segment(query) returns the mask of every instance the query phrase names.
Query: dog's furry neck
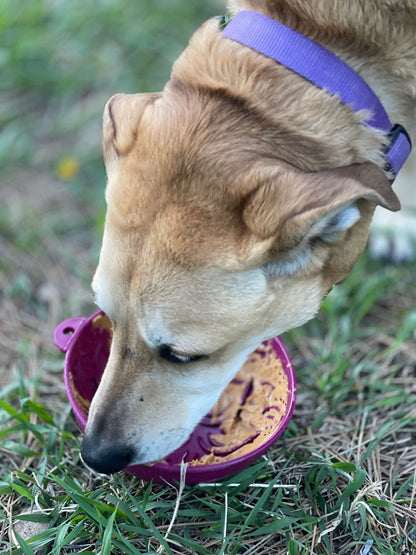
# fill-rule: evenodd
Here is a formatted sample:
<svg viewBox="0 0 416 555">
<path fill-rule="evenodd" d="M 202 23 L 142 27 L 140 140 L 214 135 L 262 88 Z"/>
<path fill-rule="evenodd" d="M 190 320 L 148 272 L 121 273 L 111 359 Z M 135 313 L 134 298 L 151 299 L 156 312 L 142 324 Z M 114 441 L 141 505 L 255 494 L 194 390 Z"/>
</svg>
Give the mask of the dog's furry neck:
<svg viewBox="0 0 416 555">
<path fill-rule="evenodd" d="M 264 128 L 263 139 L 279 157 L 302 170 L 315 171 L 371 160 L 382 168 L 384 161 L 380 155 L 381 139 L 363 124 L 363 114 L 355 114 L 346 106 L 286 68 L 244 46 L 232 42 L 222 36 L 219 21 L 215 19 L 207 22 L 192 38 L 189 46 L 175 63 L 172 73 L 173 80 L 180 83 L 188 98 L 214 97 L 229 101 L 230 109 L 242 109 Z M 416 91 L 416 45 L 413 37 L 406 36 L 402 20 L 409 17 L 403 6 L 410 2 L 405 0 L 388 16 L 390 33 L 384 33 L 382 25 L 377 25 L 384 11 L 393 9 L 394 0 L 358 2 L 355 10 L 338 0 L 242 0 L 230 2 L 229 9 L 231 15 L 243 9 L 251 9 L 278 20 L 309 37 L 332 51 L 357 71 L 377 93 L 393 123 L 400 122 L 412 133 L 414 128 L 414 110 Z"/>
<path fill-rule="evenodd" d="M 399 121 L 410 128 L 415 126 L 406 120 L 416 101 L 416 42 L 413 37 L 416 30 L 416 0 L 372 0 L 347 2 L 341 0 L 232 0 L 228 3 L 231 17 L 243 9 L 253 10 L 273 18 L 316 41 L 336 54 L 360 74 L 376 92 L 393 121 Z M 413 27 L 413 34 L 408 32 Z M 385 21 L 390 22 L 386 28 Z"/>
</svg>

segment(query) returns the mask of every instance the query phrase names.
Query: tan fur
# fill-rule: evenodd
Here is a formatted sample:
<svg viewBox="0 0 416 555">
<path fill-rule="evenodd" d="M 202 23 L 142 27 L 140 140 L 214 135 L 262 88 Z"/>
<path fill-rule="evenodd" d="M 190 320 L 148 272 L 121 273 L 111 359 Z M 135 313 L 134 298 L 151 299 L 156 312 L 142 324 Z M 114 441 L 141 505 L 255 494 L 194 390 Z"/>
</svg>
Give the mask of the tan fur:
<svg viewBox="0 0 416 555">
<path fill-rule="evenodd" d="M 355 114 L 336 99 L 275 62 L 221 35 L 217 19 L 211 19 L 198 30 L 172 69 L 172 76 L 162 93 L 113 97 L 105 108 L 103 132 L 104 156 L 108 174 L 106 226 L 100 260 L 94 282 L 98 302 L 114 322 L 114 339 L 108 365 L 92 405 L 86 432 L 90 455 L 93 443 L 102 455 L 113 441 L 134 447 L 133 463 L 144 462 L 166 454 L 181 443 L 215 401 L 246 355 L 262 341 L 312 318 L 328 289 L 347 275 L 365 245 L 371 218 L 376 203 L 395 211 L 400 206 L 383 171 L 382 138 L 363 124 L 364 114 Z M 250 8 L 280 20 L 334 51 L 364 76 L 391 110 L 391 117 L 414 133 L 416 84 L 416 1 L 373 0 L 346 2 L 339 0 L 241 0 L 229 2 L 231 13 Z M 361 217 L 354 225 L 311 247 L 311 241 L 325 231 L 331 217 L 356 202 Z M 176 352 L 185 355 L 210 355 L 200 361 L 178 366 L 162 359 L 157 348 L 160 342 L 172 344 Z"/>
</svg>

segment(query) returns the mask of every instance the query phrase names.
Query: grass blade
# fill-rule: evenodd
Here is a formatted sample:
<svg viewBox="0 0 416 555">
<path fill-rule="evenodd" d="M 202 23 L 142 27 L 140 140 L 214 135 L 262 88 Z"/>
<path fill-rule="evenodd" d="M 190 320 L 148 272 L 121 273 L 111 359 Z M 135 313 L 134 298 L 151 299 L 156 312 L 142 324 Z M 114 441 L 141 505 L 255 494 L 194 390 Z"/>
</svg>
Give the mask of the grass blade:
<svg viewBox="0 0 416 555">
<path fill-rule="evenodd" d="M 107 521 L 103 535 L 102 546 L 100 551 L 100 555 L 111 555 L 111 549 L 113 529 L 115 519 L 117 512 L 117 506 Z"/>
</svg>

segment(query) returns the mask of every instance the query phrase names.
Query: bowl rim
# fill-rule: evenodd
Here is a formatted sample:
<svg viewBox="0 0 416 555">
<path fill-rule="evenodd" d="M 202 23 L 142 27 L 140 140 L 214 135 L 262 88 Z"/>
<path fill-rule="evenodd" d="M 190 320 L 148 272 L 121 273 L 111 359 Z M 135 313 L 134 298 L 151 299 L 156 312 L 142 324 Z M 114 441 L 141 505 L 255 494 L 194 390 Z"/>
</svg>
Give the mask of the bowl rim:
<svg viewBox="0 0 416 555">
<path fill-rule="evenodd" d="M 193 484 L 227 477 L 245 468 L 261 456 L 280 436 L 286 428 L 293 415 L 296 402 L 296 393 L 297 383 L 292 361 L 282 340 L 278 336 L 271 339 L 274 350 L 279 358 L 288 381 L 288 391 L 286 409 L 275 431 L 257 448 L 241 456 L 227 461 L 199 466 L 187 464 L 186 477 L 186 484 Z M 64 380 L 66 392 L 75 416 L 83 432 L 87 423 L 87 418 L 79 406 L 74 395 L 70 378 L 71 372 L 71 356 L 81 335 L 97 316 L 106 316 L 105 311 L 99 310 L 87 318 L 71 318 L 60 323 L 55 330 L 54 337 L 55 343 L 65 355 L 64 372 Z M 160 482 L 172 482 L 172 480 L 180 481 L 180 464 L 157 462 L 129 466 L 122 470 L 141 478 Z"/>
</svg>

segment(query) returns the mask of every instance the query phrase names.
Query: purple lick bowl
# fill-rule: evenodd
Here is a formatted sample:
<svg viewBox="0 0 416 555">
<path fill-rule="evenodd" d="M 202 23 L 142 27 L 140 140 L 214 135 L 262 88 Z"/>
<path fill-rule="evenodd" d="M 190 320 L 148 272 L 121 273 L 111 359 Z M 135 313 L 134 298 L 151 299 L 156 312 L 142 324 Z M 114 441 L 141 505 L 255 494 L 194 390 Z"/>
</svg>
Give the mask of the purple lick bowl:
<svg viewBox="0 0 416 555">
<path fill-rule="evenodd" d="M 83 431 L 87 422 L 89 405 L 97 389 L 109 355 L 111 340 L 107 317 L 99 310 L 89 318 L 71 318 L 58 325 L 54 333 L 55 344 L 65 355 L 64 376 L 67 395 L 76 418 Z M 280 361 L 287 380 L 287 397 L 284 404 L 284 408 L 276 418 L 272 419 L 271 424 L 273 428 L 270 434 L 263 442 L 241 456 L 213 464 L 187 465 L 185 480 L 187 484 L 215 481 L 228 477 L 244 469 L 261 456 L 282 433 L 289 423 L 295 406 L 296 390 L 296 380 L 291 360 L 282 341 L 277 337 L 267 342 L 272 345 L 273 352 Z M 189 438 L 181 447 L 161 461 L 149 464 L 131 466 L 124 469 L 129 473 L 146 480 L 152 480 L 156 482 L 173 484 L 180 481 L 181 461 L 189 462 L 208 454 L 216 440 L 211 441 L 211 436 L 223 432 L 220 428 L 212 425 L 212 417 L 211 413 L 202 419 Z M 263 409 L 263 413 L 268 409 Z"/>
</svg>

